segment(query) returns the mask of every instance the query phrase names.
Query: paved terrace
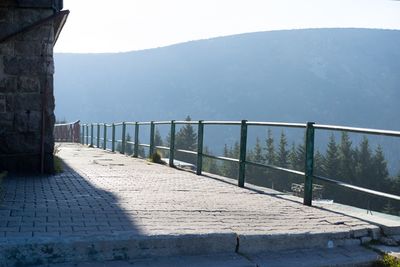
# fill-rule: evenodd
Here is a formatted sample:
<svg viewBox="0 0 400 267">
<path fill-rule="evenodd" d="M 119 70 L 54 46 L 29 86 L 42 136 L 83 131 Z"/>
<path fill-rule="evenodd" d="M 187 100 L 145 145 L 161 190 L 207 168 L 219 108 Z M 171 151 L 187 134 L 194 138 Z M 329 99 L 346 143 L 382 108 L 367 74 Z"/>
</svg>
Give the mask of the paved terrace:
<svg viewBox="0 0 400 267">
<path fill-rule="evenodd" d="M 365 261 L 377 257 L 374 252 L 365 252 L 359 245 L 379 236 L 380 228 L 358 219 L 320 209 L 301 205 L 301 199 L 286 196 L 272 190 L 256 188 L 238 188 L 235 180 L 214 176 L 202 176 L 137 159 L 75 144 L 62 144 L 59 154 L 66 164 L 64 173 L 49 177 L 9 177 L 4 182 L 4 200 L 0 207 L 0 266 L 26 263 L 43 264 L 57 262 L 142 259 L 148 257 L 229 253 L 229 260 L 251 262 L 250 267 L 264 252 L 275 256 L 282 252 L 318 248 L 322 251 L 318 257 L 326 263 L 321 253 L 338 248 L 341 255 L 351 260 L 350 251 L 363 250 L 360 254 Z M 265 262 L 272 259 L 263 257 Z"/>
</svg>

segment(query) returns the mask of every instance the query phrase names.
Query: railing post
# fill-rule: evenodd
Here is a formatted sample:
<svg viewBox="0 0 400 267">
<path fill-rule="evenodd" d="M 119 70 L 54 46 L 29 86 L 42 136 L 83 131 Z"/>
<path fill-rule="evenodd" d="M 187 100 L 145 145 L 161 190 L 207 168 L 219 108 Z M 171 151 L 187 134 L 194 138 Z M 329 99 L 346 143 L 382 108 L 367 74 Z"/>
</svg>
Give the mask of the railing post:
<svg viewBox="0 0 400 267">
<path fill-rule="evenodd" d="M 238 186 L 240 187 L 244 187 L 245 181 L 246 158 L 247 140 L 247 120 L 242 120 L 241 123 L 240 145 L 239 165 L 239 169 Z"/>
<path fill-rule="evenodd" d="M 123 154 L 125 154 L 126 142 L 126 126 L 125 122 L 122 122 L 122 136 L 121 141 L 122 139 L 121 149 L 120 153 Z"/>
<path fill-rule="evenodd" d="M 84 146 L 85 142 L 85 125 L 84 124 L 80 127 L 82 127 L 81 134 L 81 144 L 83 144 Z"/>
<path fill-rule="evenodd" d="M 115 125 L 116 124 L 112 123 L 112 146 L 111 148 L 112 152 L 115 152 Z"/>
<path fill-rule="evenodd" d="M 93 147 L 94 139 L 94 127 L 92 122 L 91 127 L 91 139 L 90 146 Z"/>
<path fill-rule="evenodd" d="M 100 146 L 100 125 L 101 124 L 97 123 L 97 138 L 96 143 L 98 149 Z"/>
<path fill-rule="evenodd" d="M 305 172 L 304 193 L 304 197 L 303 204 L 309 206 L 313 205 L 312 204 L 312 200 L 313 180 L 313 176 L 314 154 L 314 133 L 315 131 L 314 126 L 314 122 L 307 122 L 306 132 L 306 136 L 305 157 Z"/>
<path fill-rule="evenodd" d="M 137 157 L 138 157 L 139 147 L 139 126 L 138 122 L 135 122 L 135 130 L 134 147 L 134 155 L 132 156 Z"/>
<path fill-rule="evenodd" d="M 86 144 L 89 145 L 89 126 L 90 125 L 86 124 Z"/>
<path fill-rule="evenodd" d="M 103 142 L 103 149 L 106 150 L 107 146 L 107 127 L 105 123 L 102 125 L 104 126 L 103 139 L 104 139 Z"/>
<path fill-rule="evenodd" d="M 204 125 L 202 120 L 199 120 L 198 123 L 198 129 L 197 152 L 197 165 L 196 174 L 201 176 L 202 172 L 203 152 L 203 139 L 204 129 Z"/>
<path fill-rule="evenodd" d="M 170 143 L 169 160 L 169 165 L 170 167 L 174 167 L 174 163 L 175 145 L 175 122 L 173 119 L 171 122 L 170 139 Z"/>
<path fill-rule="evenodd" d="M 151 157 L 153 155 L 154 151 L 154 134 L 155 130 L 154 123 L 152 120 L 150 123 L 150 140 L 149 157 Z"/>
</svg>

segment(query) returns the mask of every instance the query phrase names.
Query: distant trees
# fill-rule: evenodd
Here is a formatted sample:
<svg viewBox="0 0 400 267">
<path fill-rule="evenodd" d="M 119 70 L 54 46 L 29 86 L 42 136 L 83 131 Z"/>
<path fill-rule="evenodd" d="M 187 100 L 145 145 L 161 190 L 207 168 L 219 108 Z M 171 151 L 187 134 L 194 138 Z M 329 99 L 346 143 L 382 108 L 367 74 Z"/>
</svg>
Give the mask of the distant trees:
<svg viewBox="0 0 400 267">
<path fill-rule="evenodd" d="M 330 135 L 326 150 L 323 155 L 318 149 L 314 154 L 314 174 L 342 181 L 351 184 L 382 191 L 397 194 L 400 190 L 400 174 L 397 178 L 390 177 L 382 147 L 378 145 L 376 149 L 372 150 L 368 139 L 365 135 L 358 145 L 353 145 L 347 132 L 342 132 L 338 144 L 333 134 Z M 259 163 L 297 170 L 304 171 L 305 163 L 305 141 L 298 144 L 292 143 L 289 149 L 285 133 L 281 132 L 277 146 L 270 130 L 268 130 L 264 143 L 257 137 L 254 147 L 247 154 L 247 160 Z M 393 213 L 400 212 L 400 203 L 389 202 L 385 200 L 367 196 L 321 182 L 317 182 L 324 185 L 324 198 L 332 199 L 337 202 L 369 208 L 370 204 L 368 199 L 372 199 L 373 205 L 376 209 Z M 302 177 L 297 176 L 280 171 L 263 168 L 248 166 L 247 171 L 248 180 L 259 185 L 265 185 L 281 191 L 291 191 L 291 183 L 302 183 Z M 238 166 L 229 162 L 223 162 L 221 170 L 223 175 L 236 178 L 238 174 Z M 223 156 L 237 159 L 239 154 L 239 144 L 235 143 L 232 147 L 224 146 Z"/>
<path fill-rule="evenodd" d="M 175 148 L 184 150 L 197 151 L 197 134 L 194 128 L 191 124 L 184 124 L 176 134 L 175 139 Z M 175 154 L 176 159 L 191 163 L 193 164 L 196 163 L 196 157 L 195 155 L 177 151 Z M 186 121 L 191 121 L 191 117 L 187 116 L 185 120 Z"/>
</svg>

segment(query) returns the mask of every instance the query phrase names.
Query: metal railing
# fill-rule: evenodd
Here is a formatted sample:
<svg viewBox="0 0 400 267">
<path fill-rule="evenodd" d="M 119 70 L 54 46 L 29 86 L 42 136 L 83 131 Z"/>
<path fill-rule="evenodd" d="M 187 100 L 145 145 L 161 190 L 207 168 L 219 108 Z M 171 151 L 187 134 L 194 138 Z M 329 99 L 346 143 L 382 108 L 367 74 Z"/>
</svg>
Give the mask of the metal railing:
<svg viewBox="0 0 400 267">
<path fill-rule="evenodd" d="M 346 183 L 330 178 L 317 175 L 314 174 L 314 158 L 315 130 L 325 130 L 340 131 L 396 137 L 400 137 L 400 131 L 393 131 L 373 129 L 316 124 L 314 122 L 300 123 L 260 122 L 243 120 L 239 121 L 173 121 L 127 122 L 113 123 L 109 124 L 101 123 L 83 124 L 81 127 L 81 143 L 94 147 L 94 127 L 97 127 L 96 148 L 108 149 L 107 142 L 111 142 L 111 151 L 115 153 L 115 142 L 121 143 L 121 153 L 125 154 L 126 150 L 126 144 L 134 145 L 133 154 L 134 158 L 139 156 L 139 146 L 149 147 L 149 155 L 153 154 L 155 149 L 160 149 L 169 151 L 169 166 L 174 167 L 175 152 L 197 155 L 197 164 L 196 175 L 202 175 L 202 168 L 203 158 L 208 158 L 225 161 L 238 163 L 238 187 L 244 187 L 246 166 L 253 166 L 271 169 L 304 177 L 304 188 L 303 205 L 312 206 L 313 180 L 319 180 L 345 188 L 385 198 L 396 200 L 400 200 L 400 196 L 382 192 Z M 255 127 L 263 126 L 272 127 L 299 128 L 305 130 L 305 153 L 304 172 L 287 168 L 261 163 L 251 161 L 246 159 L 248 126 Z M 238 159 L 228 157 L 216 156 L 203 153 L 203 148 L 204 126 L 209 125 L 223 125 L 240 126 L 240 132 L 239 155 Z M 197 151 L 188 150 L 175 148 L 176 125 L 183 125 L 186 124 L 197 125 Z M 170 134 L 169 147 L 155 145 L 155 125 L 170 125 Z M 140 126 L 150 126 L 150 137 L 149 144 L 139 143 L 139 136 Z M 126 126 L 134 126 L 134 142 L 126 141 Z M 115 134 L 115 128 L 118 126 L 122 127 L 121 138 L 117 140 Z M 107 139 L 107 129 L 109 126 L 112 130 L 112 135 L 111 139 Z M 103 138 L 100 138 L 101 125 L 103 128 Z"/>
<path fill-rule="evenodd" d="M 54 138 L 56 142 L 74 142 L 79 143 L 80 141 L 80 122 L 79 120 L 71 123 L 55 124 L 54 127 Z"/>
</svg>

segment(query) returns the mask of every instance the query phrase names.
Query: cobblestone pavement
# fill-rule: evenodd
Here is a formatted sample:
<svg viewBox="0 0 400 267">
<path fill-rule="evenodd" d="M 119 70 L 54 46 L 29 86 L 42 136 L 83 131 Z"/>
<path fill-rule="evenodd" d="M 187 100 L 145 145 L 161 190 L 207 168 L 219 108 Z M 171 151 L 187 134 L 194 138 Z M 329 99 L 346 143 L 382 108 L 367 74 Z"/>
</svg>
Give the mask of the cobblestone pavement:
<svg viewBox="0 0 400 267">
<path fill-rule="evenodd" d="M 4 180 L 3 202 L 0 207 L 0 243 L 5 240 L 8 242 L 14 238 L 40 238 L 53 237 L 58 238 L 134 234 L 140 236 L 168 235 L 173 236 L 185 235 L 229 234 L 233 233 L 241 238 L 241 247 L 254 240 L 253 246 L 260 247 L 268 245 L 272 249 L 291 245 L 272 237 L 277 236 L 293 236 L 306 247 L 312 235 L 336 235 L 348 242 L 360 242 L 374 231 L 379 231 L 378 227 L 354 218 L 323 210 L 302 205 L 295 199 L 291 201 L 281 197 L 279 192 L 265 189 L 264 193 L 236 186 L 236 181 L 227 178 L 199 176 L 188 172 L 118 154 L 74 144 L 63 144 L 58 155 L 62 158 L 66 165 L 63 173 L 48 177 L 11 177 Z M 270 236 L 274 242 L 267 243 L 256 239 L 261 236 Z"/>
</svg>

